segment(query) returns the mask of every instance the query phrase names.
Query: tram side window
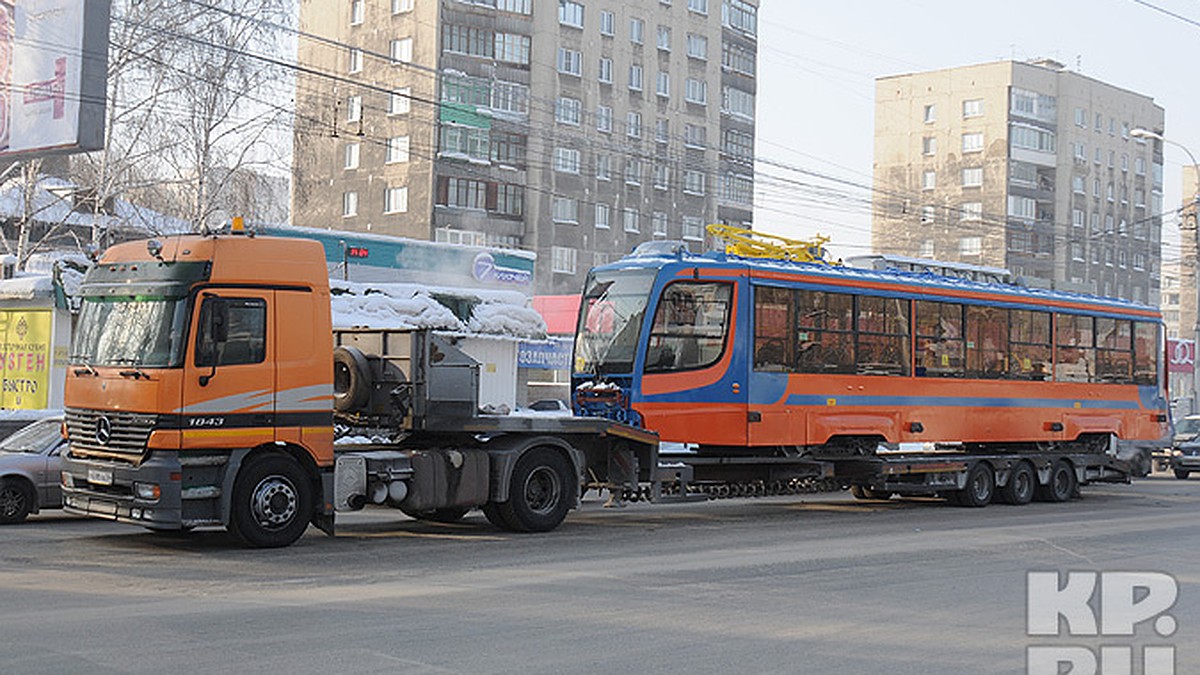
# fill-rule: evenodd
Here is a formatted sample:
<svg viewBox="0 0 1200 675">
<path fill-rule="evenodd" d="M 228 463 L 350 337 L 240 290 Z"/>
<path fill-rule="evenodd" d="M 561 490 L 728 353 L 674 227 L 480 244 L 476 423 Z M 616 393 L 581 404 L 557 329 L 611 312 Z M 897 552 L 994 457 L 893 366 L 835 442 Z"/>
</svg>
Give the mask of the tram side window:
<svg viewBox="0 0 1200 675">
<path fill-rule="evenodd" d="M 1095 319 L 1096 331 L 1096 352 L 1097 356 L 1096 377 L 1099 382 L 1122 383 L 1132 383 L 1133 352 L 1132 335 L 1132 321 L 1100 317 Z"/>
<path fill-rule="evenodd" d="M 1016 309 L 1010 311 L 1010 345 L 1011 355 L 1009 372 L 1012 379 L 1036 380 L 1048 380 L 1051 372 L 1051 313 Z"/>
<path fill-rule="evenodd" d="M 859 296 L 857 320 L 858 339 L 857 346 L 857 373 L 862 374 L 893 375 L 908 375 L 910 366 L 909 319 L 909 300 L 871 296 Z"/>
<path fill-rule="evenodd" d="M 677 282 L 666 287 L 658 304 L 650 335 L 645 368 L 646 372 L 672 372 L 706 367 L 716 362 L 723 352 L 728 331 L 732 290 L 732 285 L 727 283 Z"/>
<path fill-rule="evenodd" d="M 1158 327 L 1157 323 L 1145 322 L 1134 322 L 1134 363 L 1133 380 L 1136 385 L 1156 385 L 1158 381 L 1158 358 L 1160 346 Z"/>
<path fill-rule="evenodd" d="M 963 307 L 959 304 L 928 301 L 915 301 L 914 306 L 916 320 L 917 358 L 916 375 L 934 377 L 963 377 L 964 371 Z"/>
<path fill-rule="evenodd" d="M 795 297 L 796 317 L 796 362 L 795 371 L 805 373 L 854 373 L 856 369 L 853 326 L 854 295 L 820 291 L 798 290 Z"/>
<path fill-rule="evenodd" d="M 1055 380 L 1062 382 L 1089 382 L 1095 380 L 1096 353 L 1094 339 L 1094 317 L 1063 314 L 1056 314 L 1057 332 L 1057 349 L 1055 371 Z"/>
<path fill-rule="evenodd" d="M 788 372 L 794 369 L 793 344 L 789 338 L 792 334 L 789 313 L 792 291 L 784 288 L 755 287 L 755 355 L 754 362 L 756 371 Z"/>
<path fill-rule="evenodd" d="M 968 377 L 984 379 L 999 379 L 1008 377 L 1009 331 L 1009 310 L 1004 308 L 971 305 L 966 307 L 966 360 Z"/>
</svg>

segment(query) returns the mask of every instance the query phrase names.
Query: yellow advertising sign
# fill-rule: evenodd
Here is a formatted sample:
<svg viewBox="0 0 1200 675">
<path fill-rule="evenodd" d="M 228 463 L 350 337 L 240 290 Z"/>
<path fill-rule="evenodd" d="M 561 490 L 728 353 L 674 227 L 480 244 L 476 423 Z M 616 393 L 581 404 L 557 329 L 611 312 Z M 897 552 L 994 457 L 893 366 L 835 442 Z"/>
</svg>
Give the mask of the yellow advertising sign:
<svg viewBox="0 0 1200 675">
<path fill-rule="evenodd" d="M 47 407 L 49 398 L 51 364 L 52 310 L 0 310 L 0 407 L 11 409 L 42 409 Z"/>
</svg>

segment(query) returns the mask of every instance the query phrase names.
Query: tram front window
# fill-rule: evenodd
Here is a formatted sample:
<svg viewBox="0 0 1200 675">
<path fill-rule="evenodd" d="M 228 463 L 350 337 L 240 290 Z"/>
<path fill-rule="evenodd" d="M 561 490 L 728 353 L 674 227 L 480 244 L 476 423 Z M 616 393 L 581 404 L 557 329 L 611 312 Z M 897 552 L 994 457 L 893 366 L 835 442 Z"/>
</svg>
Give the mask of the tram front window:
<svg viewBox="0 0 1200 675">
<path fill-rule="evenodd" d="M 589 277 L 583 298 L 575 346 L 575 372 L 595 375 L 632 373 L 642 324 L 656 270 L 623 269 L 603 272 L 595 272 Z"/>
</svg>

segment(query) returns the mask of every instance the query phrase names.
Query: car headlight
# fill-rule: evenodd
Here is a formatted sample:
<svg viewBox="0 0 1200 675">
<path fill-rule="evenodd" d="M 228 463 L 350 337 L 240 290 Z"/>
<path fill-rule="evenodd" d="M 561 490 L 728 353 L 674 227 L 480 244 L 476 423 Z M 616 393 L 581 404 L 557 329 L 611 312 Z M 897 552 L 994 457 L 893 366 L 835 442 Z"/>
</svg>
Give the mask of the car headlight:
<svg viewBox="0 0 1200 675">
<path fill-rule="evenodd" d="M 62 486 L 68 488 L 74 488 L 74 478 L 70 473 L 66 471 L 62 471 L 60 474 Z"/>
</svg>

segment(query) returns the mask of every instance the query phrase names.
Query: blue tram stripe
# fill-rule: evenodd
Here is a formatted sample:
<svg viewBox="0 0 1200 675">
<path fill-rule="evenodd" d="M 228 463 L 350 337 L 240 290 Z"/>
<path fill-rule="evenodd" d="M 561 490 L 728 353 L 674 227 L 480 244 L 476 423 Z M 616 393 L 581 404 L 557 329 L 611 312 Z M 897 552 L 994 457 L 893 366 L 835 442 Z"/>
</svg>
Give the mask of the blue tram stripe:
<svg viewBox="0 0 1200 675">
<path fill-rule="evenodd" d="M 787 397 L 786 404 L 790 406 L 809 406 L 832 407 L 854 406 L 859 407 L 951 407 L 1074 409 L 1105 409 L 1136 410 L 1140 408 L 1139 402 L 1127 400 L 1090 400 L 1035 398 L 902 396 L 830 396 L 793 394 Z M 831 400 L 835 402 L 834 406 L 828 405 Z"/>
</svg>

